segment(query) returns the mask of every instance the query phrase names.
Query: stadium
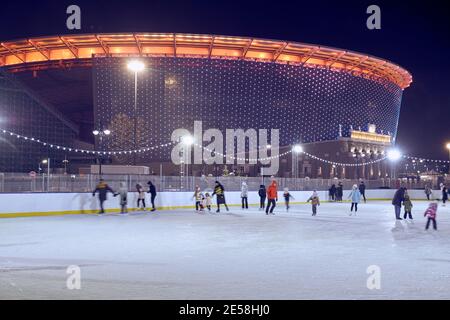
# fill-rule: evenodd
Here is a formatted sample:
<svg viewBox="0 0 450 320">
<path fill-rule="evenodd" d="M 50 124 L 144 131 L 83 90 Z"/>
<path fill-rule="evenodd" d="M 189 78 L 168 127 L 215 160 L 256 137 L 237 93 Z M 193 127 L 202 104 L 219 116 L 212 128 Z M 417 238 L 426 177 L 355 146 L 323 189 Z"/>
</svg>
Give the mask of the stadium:
<svg viewBox="0 0 450 320">
<path fill-rule="evenodd" d="M 411 74 L 396 64 L 380 58 L 345 50 L 301 43 L 240 37 L 184 34 L 107 34 L 55 36 L 4 42 L 0 44 L 0 128 L 49 143 L 72 147 L 95 147 L 100 150 L 113 151 L 144 148 L 170 142 L 173 131 L 182 127 L 193 133 L 195 121 L 201 121 L 204 128 L 214 128 L 224 132 L 228 129 L 280 129 L 280 146 L 336 140 L 343 136 L 349 136 L 354 128 L 365 133 L 372 124 L 376 135 L 386 136 L 395 143 L 403 91 L 413 82 Z M 44 157 L 52 157 L 56 162 L 64 160 L 68 155 L 63 152 L 5 135 L 0 137 L 0 172 L 36 170 L 36 164 Z M 143 165 L 150 163 L 170 161 L 170 150 L 162 148 L 135 158 L 133 163 Z M 139 59 L 146 67 L 140 72 L 131 72 L 126 66 L 132 59 Z M 101 141 L 92 135 L 93 130 L 107 129 L 113 133 Z M 124 156 L 108 160 L 131 164 L 133 160 Z"/>
</svg>

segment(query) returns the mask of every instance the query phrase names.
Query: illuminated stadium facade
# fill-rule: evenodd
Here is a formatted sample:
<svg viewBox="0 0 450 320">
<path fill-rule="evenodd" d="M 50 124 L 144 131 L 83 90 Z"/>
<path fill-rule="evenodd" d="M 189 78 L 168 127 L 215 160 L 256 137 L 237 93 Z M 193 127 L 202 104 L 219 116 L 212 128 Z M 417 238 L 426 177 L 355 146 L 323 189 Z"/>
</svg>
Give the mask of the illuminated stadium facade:
<svg viewBox="0 0 450 320">
<path fill-rule="evenodd" d="M 349 136 L 351 128 L 366 131 L 369 124 L 375 125 L 378 134 L 392 137 L 395 142 L 403 91 L 412 83 L 412 77 L 406 70 L 386 60 L 345 50 L 290 42 L 223 36 L 172 34 L 141 34 L 74 35 L 22 40 L 0 43 L 0 66 L 5 78 L 20 82 L 27 91 L 33 92 L 31 99 L 38 97 L 45 107 L 70 134 L 65 142 L 74 144 L 71 139 L 90 141 L 93 128 L 107 127 L 114 132 L 100 148 L 108 150 L 127 150 L 133 138 L 131 129 L 136 118 L 138 148 L 169 142 L 173 131 L 183 127 L 192 132 L 195 121 L 201 121 L 204 129 L 216 128 L 224 132 L 228 129 L 280 129 L 280 146 L 288 146 L 293 144 L 335 140 L 342 136 Z M 135 109 L 135 77 L 127 68 L 128 60 L 138 58 L 145 63 L 146 69 L 138 74 L 137 99 Z M 140 164 L 169 160 L 171 151 L 162 150 L 138 157 Z M 3 127 L 18 131 L 22 128 L 6 123 Z M 19 133 L 39 136 L 39 129 Z M 0 103 L 5 103 L 7 93 L 0 92 Z M 48 135 L 42 137 L 50 141 L 57 136 Z M 26 163 L 18 169 L 29 170 Z"/>
</svg>

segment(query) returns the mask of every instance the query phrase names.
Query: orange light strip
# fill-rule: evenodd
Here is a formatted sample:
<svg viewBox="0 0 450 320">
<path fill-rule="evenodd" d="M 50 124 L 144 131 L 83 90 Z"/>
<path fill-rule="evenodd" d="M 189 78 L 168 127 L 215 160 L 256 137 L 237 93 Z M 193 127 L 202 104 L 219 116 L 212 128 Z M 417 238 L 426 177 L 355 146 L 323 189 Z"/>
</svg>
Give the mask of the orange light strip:
<svg viewBox="0 0 450 320">
<path fill-rule="evenodd" d="M 45 37 L 5 42 L 0 43 L 0 67 L 12 67 L 16 70 L 27 70 L 27 65 L 39 64 L 40 68 L 47 63 L 54 66 L 55 61 L 90 59 L 95 55 L 118 56 L 124 55 L 143 56 L 164 56 L 218 58 L 229 58 L 253 60 L 268 62 L 297 64 L 329 68 L 386 80 L 396 84 L 403 89 L 409 87 L 412 82 L 412 77 L 409 72 L 397 65 L 382 59 L 349 51 L 300 43 L 282 41 L 237 37 L 189 34 L 125 33 L 123 34 L 88 34 Z"/>
</svg>

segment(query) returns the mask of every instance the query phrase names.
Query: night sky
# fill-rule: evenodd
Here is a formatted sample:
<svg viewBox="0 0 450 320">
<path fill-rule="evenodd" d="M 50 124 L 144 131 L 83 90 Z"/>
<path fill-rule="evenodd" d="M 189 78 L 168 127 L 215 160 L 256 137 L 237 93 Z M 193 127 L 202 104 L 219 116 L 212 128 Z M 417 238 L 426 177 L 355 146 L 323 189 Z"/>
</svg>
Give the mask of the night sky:
<svg viewBox="0 0 450 320">
<path fill-rule="evenodd" d="M 167 32 L 213 34 L 262 38 L 303 42 L 357 51 L 387 59 L 400 65 L 412 73 L 414 81 L 411 87 L 405 90 L 402 106 L 397 143 L 403 152 L 413 155 L 438 159 L 448 159 L 448 153 L 444 145 L 450 138 L 450 13 L 444 2 L 428 1 L 419 3 L 386 1 L 263 1 L 160 1 L 102 1 L 61 0 L 57 1 L 10 1 L 3 3 L 0 13 L 0 41 L 39 36 L 76 33 L 129 32 Z M 80 5 L 82 12 L 82 30 L 74 32 L 66 29 L 66 7 L 72 4 Z M 372 4 L 380 5 L 382 13 L 382 29 L 370 31 L 366 26 L 366 8 Z"/>
</svg>

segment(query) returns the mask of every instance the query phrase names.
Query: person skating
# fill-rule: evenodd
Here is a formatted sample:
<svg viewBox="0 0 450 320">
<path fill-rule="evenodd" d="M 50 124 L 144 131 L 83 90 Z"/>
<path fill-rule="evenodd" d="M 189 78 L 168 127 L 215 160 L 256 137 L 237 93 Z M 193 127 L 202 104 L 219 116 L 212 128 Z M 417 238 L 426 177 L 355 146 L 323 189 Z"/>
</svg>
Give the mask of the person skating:
<svg viewBox="0 0 450 320">
<path fill-rule="evenodd" d="M 429 185 L 426 185 L 425 188 L 424 192 L 425 192 L 428 202 L 429 201 L 431 200 L 430 197 L 432 193 L 432 191 Z"/>
<path fill-rule="evenodd" d="M 288 188 L 285 188 L 284 191 L 283 196 L 285 201 L 286 211 L 289 211 L 290 207 L 290 201 L 291 197 L 293 200 L 294 198 L 290 193 Z"/>
<path fill-rule="evenodd" d="M 260 187 L 258 193 L 258 194 L 260 198 L 260 209 L 258 210 L 264 210 L 265 208 L 266 195 L 267 193 L 265 185 L 260 185 Z"/>
<path fill-rule="evenodd" d="M 336 188 L 335 184 L 332 184 L 332 185 L 329 190 L 329 193 L 330 201 L 334 202 L 336 199 Z"/>
<path fill-rule="evenodd" d="M 318 194 L 316 190 L 314 190 L 312 195 L 311 196 L 307 201 L 307 202 L 311 202 L 312 208 L 312 216 L 316 216 L 317 214 L 317 207 L 320 206 L 320 200 Z"/>
<path fill-rule="evenodd" d="M 119 197 L 119 201 L 121 209 L 121 214 L 127 214 L 128 212 L 127 206 L 128 202 L 127 199 L 128 191 L 127 184 L 124 182 L 122 182 L 121 181 L 119 190 L 117 194 Z"/>
<path fill-rule="evenodd" d="M 212 200 L 211 196 L 208 192 L 206 193 L 205 194 L 205 207 L 209 210 L 207 211 L 211 212 Z"/>
<path fill-rule="evenodd" d="M 343 196 L 343 186 L 342 182 L 339 182 L 337 187 L 336 190 L 336 201 L 341 202 L 342 202 Z"/>
<path fill-rule="evenodd" d="M 443 184 L 442 189 L 442 198 L 443 206 L 446 206 L 446 202 L 448 201 L 448 190 L 445 184 L 444 186 Z"/>
<path fill-rule="evenodd" d="M 202 211 L 203 211 L 203 204 L 202 204 L 204 197 L 199 186 L 196 186 L 193 196 L 193 198 L 195 201 L 195 207 L 197 212 Z"/>
<path fill-rule="evenodd" d="M 407 219 L 405 218 L 409 217 L 409 219 L 413 220 L 412 215 L 412 209 L 413 205 L 411 201 L 410 196 L 405 192 L 403 204 L 404 206 L 404 217 L 402 218 Z"/>
<path fill-rule="evenodd" d="M 107 199 L 107 193 L 110 192 L 115 195 L 115 192 L 109 187 L 107 183 L 105 183 L 104 179 L 100 179 L 99 183 L 98 184 L 92 194 L 95 198 L 96 193 L 98 193 L 98 195 L 100 206 L 100 210 L 99 214 L 103 214 L 105 213 L 104 208 L 104 203 Z"/>
<path fill-rule="evenodd" d="M 276 206 L 276 202 L 278 201 L 278 191 L 277 184 L 275 180 L 273 180 L 269 187 L 267 189 L 267 197 L 268 201 L 266 209 L 266 215 L 269 215 L 269 213 L 273 215 L 275 214 L 273 213 Z"/>
<path fill-rule="evenodd" d="M 361 194 L 360 190 L 356 184 L 354 184 L 351 192 L 348 198 L 351 199 L 352 203 L 351 206 L 351 210 L 350 217 L 353 213 L 353 208 L 355 211 L 355 217 L 358 210 L 358 204 L 360 203 L 361 199 Z"/>
<path fill-rule="evenodd" d="M 394 196 L 392 201 L 392 205 L 394 205 L 396 219 L 398 220 L 402 220 L 401 216 L 400 218 L 401 211 L 401 207 L 404 200 L 404 196 L 406 191 L 406 188 L 402 187 L 400 187 L 396 192 Z"/>
<path fill-rule="evenodd" d="M 225 196 L 224 192 L 225 192 L 223 185 L 218 181 L 216 181 L 215 184 L 214 193 L 213 191 L 212 197 L 216 196 L 217 206 L 217 213 L 220 213 L 220 205 L 223 204 L 228 212 L 229 210 L 229 209 L 226 203 Z"/>
<path fill-rule="evenodd" d="M 425 230 L 428 230 L 431 223 L 433 223 L 433 229 L 436 230 L 437 230 L 437 224 L 436 220 L 437 210 L 438 206 L 437 203 L 433 202 L 434 203 L 430 203 L 427 209 L 424 214 L 425 215 L 423 216 L 428 218 L 426 225 Z"/>
<path fill-rule="evenodd" d="M 366 186 L 364 182 L 362 181 L 361 180 L 359 187 L 359 189 L 360 193 L 364 200 L 364 203 L 366 203 L 366 195 L 365 197 Z"/>
<path fill-rule="evenodd" d="M 243 180 L 241 187 L 241 195 L 242 205 L 242 209 L 247 209 L 249 208 L 248 203 L 248 186 L 246 182 L 244 181 Z"/>
<path fill-rule="evenodd" d="M 142 208 L 145 212 L 146 208 L 145 199 L 145 191 L 143 187 L 139 182 L 137 185 L 136 183 L 136 190 L 138 194 L 137 206 L 138 210 L 141 208 L 140 205 L 142 202 Z"/>
<path fill-rule="evenodd" d="M 151 182 L 153 181 L 150 181 L 147 183 L 149 187 L 149 191 L 148 192 L 151 196 L 152 212 L 156 211 L 155 202 L 156 196 L 157 198 L 157 193 L 155 185 Z"/>
</svg>

